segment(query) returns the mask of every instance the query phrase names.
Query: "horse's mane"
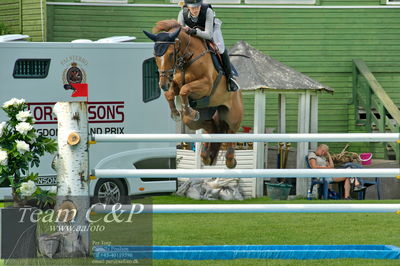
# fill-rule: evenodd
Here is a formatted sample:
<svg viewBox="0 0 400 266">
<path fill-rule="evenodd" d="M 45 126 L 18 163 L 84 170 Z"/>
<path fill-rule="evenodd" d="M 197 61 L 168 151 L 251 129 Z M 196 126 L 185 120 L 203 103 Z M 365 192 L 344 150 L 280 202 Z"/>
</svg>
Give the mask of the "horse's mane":
<svg viewBox="0 0 400 266">
<path fill-rule="evenodd" d="M 158 33 L 162 31 L 167 31 L 167 32 L 171 30 L 172 29 L 177 28 L 182 26 L 175 20 L 164 20 L 156 23 L 156 26 L 152 29 L 153 33 Z"/>
</svg>

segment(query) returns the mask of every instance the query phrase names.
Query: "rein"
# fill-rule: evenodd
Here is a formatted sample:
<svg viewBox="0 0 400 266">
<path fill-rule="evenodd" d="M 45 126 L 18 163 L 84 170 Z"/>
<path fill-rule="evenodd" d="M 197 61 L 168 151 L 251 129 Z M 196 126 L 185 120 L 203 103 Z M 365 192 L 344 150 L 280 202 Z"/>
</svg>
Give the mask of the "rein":
<svg viewBox="0 0 400 266">
<path fill-rule="evenodd" d="M 177 58 L 177 61 L 176 68 L 182 72 L 182 86 L 186 84 L 185 77 L 185 73 L 187 68 L 202 57 L 208 53 L 213 52 L 207 48 L 200 54 L 194 58 L 192 58 L 193 54 L 192 52 L 187 52 L 188 49 L 191 41 L 191 35 L 189 35 L 189 39 L 186 46 L 185 50 L 181 56 Z M 208 46 L 205 44 L 205 40 L 203 40 L 206 48 Z"/>
<path fill-rule="evenodd" d="M 171 82 L 173 80 L 173 76 L 175 73 L 175 67 L 172 68 L 167 70 L 159 70 L 158 68 L 159 76 L 162 77 L 166 77 Z M 174 67 L 175 65 L 176 58 L 175 53 L 176 49 L 175 46 L 175 42 L 169 41 L 158 41 L 155 43 L 160 44 L 167 44 L 169 45 L 174 44 Z"/>
</svg>

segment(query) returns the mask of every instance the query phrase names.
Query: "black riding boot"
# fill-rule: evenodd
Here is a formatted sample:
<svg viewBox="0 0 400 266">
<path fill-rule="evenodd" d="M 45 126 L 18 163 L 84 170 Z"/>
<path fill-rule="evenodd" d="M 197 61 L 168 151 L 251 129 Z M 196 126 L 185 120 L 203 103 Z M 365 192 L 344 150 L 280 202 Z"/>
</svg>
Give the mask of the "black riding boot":
<svg viewBox="0 0 400 266">
<path fill-rule="evenodd" d="M 233 75 L 230 60 L 227 49 L 225 50 L 223 54 L 221 54 L 223 65 L 223 66 L 226 76 L 228 83 L 228 91 L 236 91 L 240 88 L 239 85 L 233 77 Z"/>
</svg>

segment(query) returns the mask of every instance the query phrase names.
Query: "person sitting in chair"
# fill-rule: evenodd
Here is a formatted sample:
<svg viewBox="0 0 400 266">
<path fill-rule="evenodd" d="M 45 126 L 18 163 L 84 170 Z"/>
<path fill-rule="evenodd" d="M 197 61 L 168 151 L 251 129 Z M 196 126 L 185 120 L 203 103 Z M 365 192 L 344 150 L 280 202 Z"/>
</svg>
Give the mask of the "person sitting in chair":
<svg viewBox="0 0 400 266">
<path fill-rule="evenodd" d="M 308 157 L 309 163 L 311 168 L 316 169 L 329 169 L 334 168 L 334 164 L 331 156 L 329 152 L 329 147 L 324 144 L 320 144 L 315 152 L 309 152 Z M 350 178 L 342 177 L 335 178 L 325 178 L 328 183 L 333 181 L 336 182 L 344 182 L 344 199 L 349 200 L 352 198 L 350 197 L 351 185 Z M 357 178 L 355 178 L 354 183 L 355 187 L 354 187 L 353 191 L 357 192 L 362 190 L 367 187 L 362 186 Z"/>
<path fill-rule="evenodd" d="M 185 0 L 184 5 L 178 16 L 178 21 L 186 32 L 187 34 L 196 36 L 203 39 L 215 42 L 221 55 L 225 74 L 228 81 L 228 91 L 235 91 L 239 89 L 239 85 L 234 78 L 228 53 L 224 45 L 220 26 L 222 22 L 218 19 L 215 19 L 215 12 L 212 10 L 211 5 L 203 4 L 203 0 Z"/>
</svg>

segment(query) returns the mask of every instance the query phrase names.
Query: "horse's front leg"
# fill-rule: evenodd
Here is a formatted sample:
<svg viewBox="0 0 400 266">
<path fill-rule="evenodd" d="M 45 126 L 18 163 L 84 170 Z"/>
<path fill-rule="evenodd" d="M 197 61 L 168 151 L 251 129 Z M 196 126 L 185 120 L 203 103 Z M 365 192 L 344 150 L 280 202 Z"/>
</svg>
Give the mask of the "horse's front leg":
<svg viewBox="0 0 400 266">
<path fill-rule="evenodd" d="M 187 122 L 192 121 L 197 121 L 201 118 L 199 112 L 190 107 L 189 102 L 189 97 L 190 95 L 194 96 L 194 94 L 197 98 L 201 98 L 207 95 L 207 90 L 203 90 L 205 89 L 203 88 L 208 86 L 208 84 L 206 84 L 204 80 L 196 80 L 181 87 L 179 95 L 181 96 L 182 102 L 183 112 L 184 118 Z"/>
<path fill-rule="evenodd" d="M 175 84 L 172 84 L 169 89 L 169 90 L 164 93 L 164 95 L 169 105 L 171 113 L 171 118 L 176 121 L 179 121 L 180 119 L 180 113 L 177 109 L 175 103 L 175 96 L 177 96 L 178 89 Z"/>
<path fill-rule="evenodd" d="M 200 118 L 200 113 L 196 110 L 190 107 L 188 93 L 184 94 L 180 93 L 181 98 L 182 102 L 182 108 L 184 119 L 185 124 L 187 124 L 191 122 L 192 121 L 198 121 Z"/>
</svg>

